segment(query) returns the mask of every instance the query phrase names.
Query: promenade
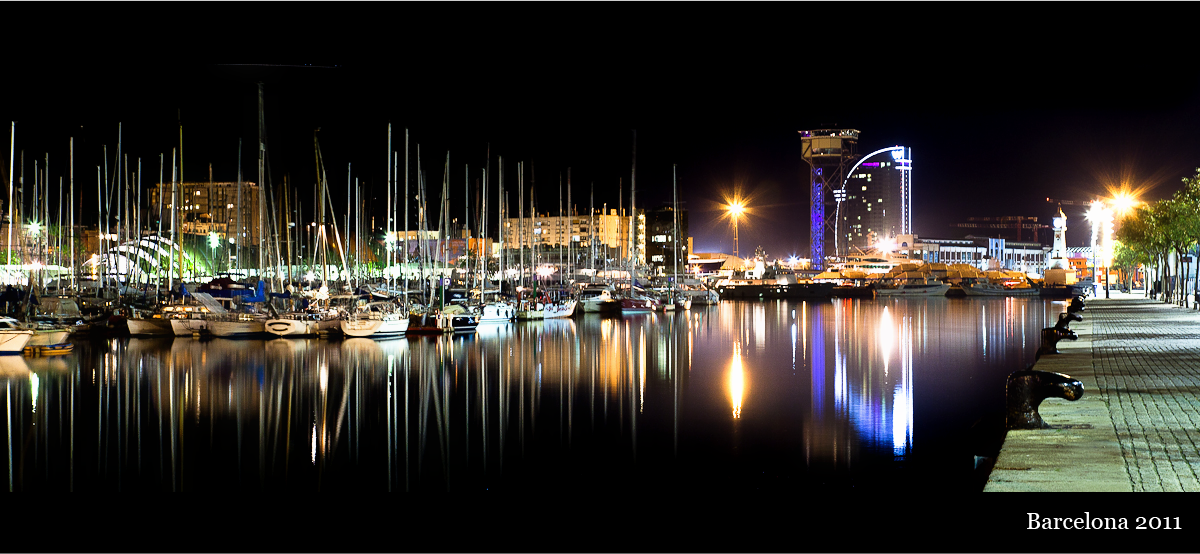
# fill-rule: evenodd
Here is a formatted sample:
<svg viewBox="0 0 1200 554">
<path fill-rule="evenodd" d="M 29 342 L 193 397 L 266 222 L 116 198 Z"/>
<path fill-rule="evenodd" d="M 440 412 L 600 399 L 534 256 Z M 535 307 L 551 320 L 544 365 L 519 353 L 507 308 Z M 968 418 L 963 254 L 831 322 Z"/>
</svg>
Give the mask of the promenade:
<svg viewBox="0 0 1200 554">
<path fill-rule="evenodd" d="M 1053 429 L 1009 431 L 983 492 L 1200 491 L 1200 318 L 1200 312 L 1144 298 L 1140 293 L 1123 294 L 1112 291 L 1111 298 L 1087 298 L 1083 321 L 1070 324 L 1080 339 L 1058 342 L 1059 354 L 1043 355 L 1032 369 L 1068 374 L 1084 383 L 1084 397 L 1073 402 L 1055 398 L 1045 400 L 1038 411 Z"/>
</svg>

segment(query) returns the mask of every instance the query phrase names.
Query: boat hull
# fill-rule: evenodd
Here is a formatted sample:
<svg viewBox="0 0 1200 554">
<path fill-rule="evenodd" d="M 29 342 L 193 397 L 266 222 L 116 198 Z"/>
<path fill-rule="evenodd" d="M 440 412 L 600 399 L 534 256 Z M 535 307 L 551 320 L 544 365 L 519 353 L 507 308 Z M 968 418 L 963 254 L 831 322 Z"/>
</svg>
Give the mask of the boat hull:
<svg viewBox="0 0 1200 554">
<path fill-rule="evenodd" d="M 965 284 L 961 286 L 963 293 L 967 296 L 1001 296 L 1005 297 L 1032 296 L 1039 296 L 1040 292 L 1036 287 L 1007 289 L 1001 286 L 995 285 L 969 285 Z"/>
<path fill-rule="evenodd" d="M 576 300 L 569 300 L 562 303 L 556 303 L 545 306 L 544 315 L 545 319 L 564 318 L 568 318 L 573 316 L 578 304 Z"/>
<path fill-rule="evenodd" d="M 0 355 L 5 355 L 20 354 L 32 339 L 34 334 L 33 330 L 20 330 L 6 329 L 0 332 Z"/>
<path fill-rule="evenodd" d="M 659 303 L 653 300 L 640 298 L 625 298 L 620 301 L 621 307 L 621 312 L 624 314 L 651 313 L 657 310 L 661 310 Z"/>
<path fill-rule="evenodd" d="M 182 318 L 180 319 L 171 319 L 170 323 L 173 331 L 176 336 L 191 336 L 197 333 L 202 333 L 207 331 L 207 320 L 199 318 Z"/>
<path fill-rule="evenodd" d="M 380 319 L 357 319 L 341 320 L 339 325 L 342 333 L 349 337 L 385 338 L 402 336 L 409 331 L 410 324 L 409 319 L 401 316 L 397 316 Z"/>
<path fill-rule="evenodd" d="M 207 327 L 208 332 L 217 337 L 228 338 L 257 338 L 266 334 L 265 324 L 265 320 L 243 321 L 209 321 Z"/>
<path fill-rule="evenodd" d="M 65 343 L 71 332 L 67 329 L 55 329 L 53 330 L 35 330 L 34 335 L 26 346 L 40 346 L 59 345 Z"/>
<path fill-rule="evenodd" d="M 949 284 L 942 283 L 940 284 L 902 285 L 895 287 L 884 287 L 876 288 L 875 293 L 878 296 L 945 296 L 950 287 Z"/>
<path fill-rule="evenodd" d="M 158 318 L 130 318 L 125 321 L 131 336 L 169 336 L 175 334 L 170 319 Z"/>
<path fill-rule="evenodd" d="M 340 330 L 340 322 L 336 319 L 315 320 L 311 319 L 294 319 L 283 318 L 279 319 L 270 319 L 265 322 L 265 331 L 277 336 L 313 336 Z"/>
<path fill-rule="evenodd" d="M 787 298 L 792 299 L 801 298 L 827 298 L 831 296 L 835 285 L 831 283 L 793 283 L 791 284 L 731 284 L 718 286 L 717 291 L 721 299 L 766 299 Z"/>
</svg>

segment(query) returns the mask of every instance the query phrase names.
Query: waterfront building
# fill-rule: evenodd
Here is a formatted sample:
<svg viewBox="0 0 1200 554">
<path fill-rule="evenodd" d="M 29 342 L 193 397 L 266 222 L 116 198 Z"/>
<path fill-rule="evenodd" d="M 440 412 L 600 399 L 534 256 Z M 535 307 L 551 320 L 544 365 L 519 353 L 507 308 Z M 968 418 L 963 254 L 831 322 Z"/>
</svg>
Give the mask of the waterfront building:
<svg viewBox="0 0 1200 554">
<path fill-rule="evenodd" d="M 259 208 L 260 187 L 255 182 L 241 181 L 239 194 L 239 182 L 187 182 L 176 184 L 179 210 L 176 228 L 176 233 L 207 236 L 211 233 L 223 242 L 228 242 L 229 237 L 238 237 L 238 225 L 241 224 L 240 243 L 246 246 L 257 246 L 260 239 L 267 238 L 260 233 Z M 160 183 L 149 189 L 149 200 L 143 209 L 146 215 L 142 220 L 148 222 L 157 219 L 160 194 L 163 199 L 163 234 L 169 233 L 171 219 L 168 211 L 174 207 L 171 197 L 172 183 Z"/>
<path fill-rule="evenodd" d="M 653 275 L 670 275 L 675 271 L 677 253 L 679 271 L 686 271 L 689 258 L 690 244 L 684 243 L 688 236 L 688 214 L 686 209 L 682 209 L 677 212 L 670 207 L 647 210 L 645 223 L 647 239 L 645 255 Z M 678 231 L 676 232 L 676 214 L 678 214 Z M 675 241 L 677 234 L 679 242 L 678 247 Z"/>
<path fill-rule="evenodd" d="M 914 235 L 902 235 L 897 242 L 897 251 L 910 257 L 932 263 L 965 264 L 975 267 L 982 271 L 1008 270 L 1040 275 L 1044 274 L 1048 266 L 1050 248 L 1035 242 L 1025 242 L 1011 241 L 1001 238 L 975 237 L 960 239 L 932 238 L 919 238 Z"/>
<path fill-rule="evenodd" d="M 552 216 L 548 214 L 540 214 L 530 217 L 507 217 L 501 219 L 502 249 L 537 249 L 544 251 L 571 247 L 579 249 L 581 255 L 595 247 L 597 257 L 618 260 L 627 260 L 630 255 L 630 227 L 634 222 L 634 218 L 621 214 L 615 209 L 603 210 L 599 209 L 592 215 Z M 646 264 L 646 245 L 645 212 L 639 208 L 637 216 L 637 228 L 634 237 L 639 265 Z"/>
</svg>

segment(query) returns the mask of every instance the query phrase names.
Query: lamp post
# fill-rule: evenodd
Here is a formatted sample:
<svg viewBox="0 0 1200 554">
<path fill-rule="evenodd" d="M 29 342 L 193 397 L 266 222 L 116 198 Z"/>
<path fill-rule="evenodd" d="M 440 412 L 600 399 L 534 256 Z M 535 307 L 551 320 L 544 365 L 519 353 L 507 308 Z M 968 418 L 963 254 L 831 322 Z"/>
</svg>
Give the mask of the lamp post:
<svg viewBox="0 0 1200 554">
<path fill-rule="evenodd" d="M 1100 269 L 1101 263 L 1101 253 L 1111 245 L 1112 221 L 1112 213 L 1103 200 L 1093 200 L 1090 204 L 1085 216 L 1091 224 L 1091 245 L 1093 261 L 1093 288 L 1100 285 L 1097 273 Z M 1105 272 L 1105 289 L 1107 298 L 1107 272 Z M 1107 256 L 1103 259 L 1107 262 Z M 1095 295 L 1098 296 L 1098 290 Z"/>
<path fill-rule="evenodd" d="M 738 218 L 744 211 L 744 206 L 740 200 L 734 200 L 727 208 L 728 211 L 732 219 L 734 235 L 733 250 L 733 254 L 735 257 L 739 257 L 738 227 Z"/>
</svg>

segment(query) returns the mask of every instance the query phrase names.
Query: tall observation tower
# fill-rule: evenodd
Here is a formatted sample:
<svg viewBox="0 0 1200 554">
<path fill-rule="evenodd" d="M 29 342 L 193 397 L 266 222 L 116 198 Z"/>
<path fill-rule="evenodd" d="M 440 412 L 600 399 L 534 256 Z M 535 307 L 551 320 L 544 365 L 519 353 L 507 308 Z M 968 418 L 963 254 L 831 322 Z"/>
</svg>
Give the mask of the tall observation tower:
<svg viewBox="0 0 1200 554">
<path fill-rule="evenodd" d="M 825 234 L 828 224 L 825 216 L 828 197 L 825 192 L 844 194 L 844 183 L 851 165 L 858 158 L 857 147 L 859 131 L 854 129 L 819 129 L 821 130 L 799 131 L 802 138 L 802 157 L 810 167 L 811 206 L 810 213 L 810 254 L 814 269 L 824 269 L 825 259 Z"/>
<path fill-rule="evenodd" d="M 903 146 L 881 148 L 863 156 L 858 155 L 857 142 L 859 131 L 851 129 L 802 130 L 803 157 L 810 167 L 811 207 L 810 230 L 812 264 L 815 269 L 824 269 L 826 254 L 842 256 L 856 249 L 865 251 L 874 247 L 879 241 L 913 234 L 911 204 L 911 149 Z"/>
</svg>

